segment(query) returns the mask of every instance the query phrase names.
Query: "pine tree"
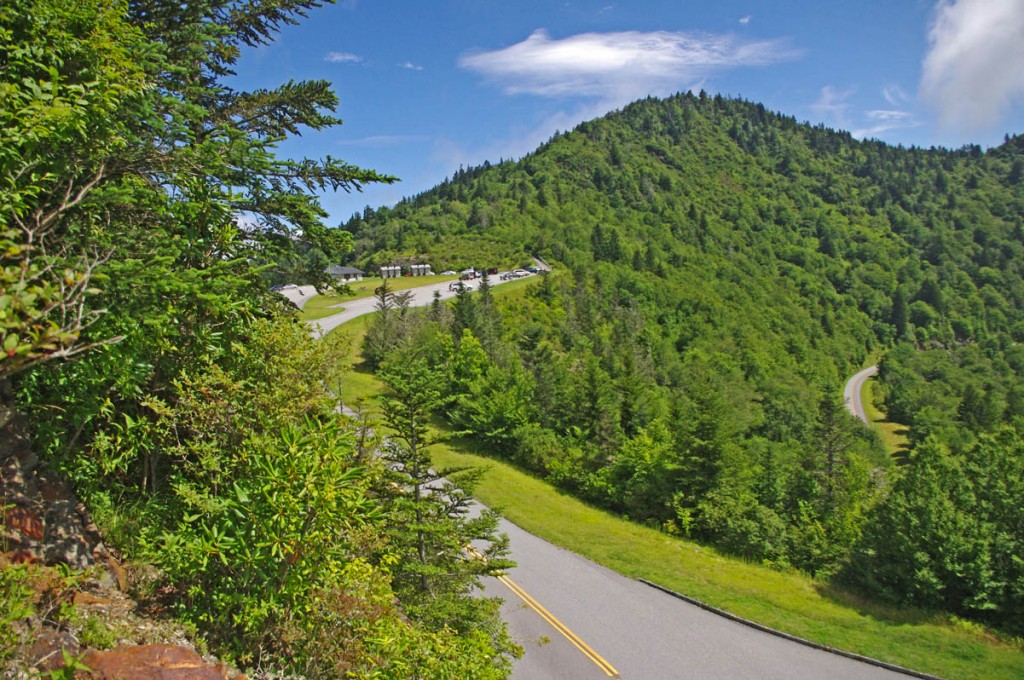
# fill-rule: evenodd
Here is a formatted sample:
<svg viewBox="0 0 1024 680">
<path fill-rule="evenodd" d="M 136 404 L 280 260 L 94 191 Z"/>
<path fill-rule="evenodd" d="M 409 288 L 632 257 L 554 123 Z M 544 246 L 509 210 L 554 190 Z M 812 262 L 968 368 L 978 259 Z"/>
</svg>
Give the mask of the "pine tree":
<svg viewBox="0 0 1024 680">
<path fill-rule="evenodd" d="M 410 350 L 396 352 L 378 372 L 388 389 L 382 400 L 383 422 L 387 429 L 382 455 L 390 467 L 386 485 L 381 491 L 387 495 L 391 521 L 391 544 L 387 549 L 394 552 L 398 562 L 393 567 L 395 589 L 411 615 L 438 628 L 449 627 L 464 631 L 479 625 L 498 632 L 494 602 L 471 596 L 483 575 L 494 575 L 515 565 L 508 558 L 508 537 L 497 532 L 498 515 L 487 508 L 477 513 L 469 495 L 477 474 L 461 470 L 433 470 L 428 449 L 436 442 L 429 426 L 430 417 L 446 403 L 440 390 L 443 377 L 440 370 Z"/>
</svg>

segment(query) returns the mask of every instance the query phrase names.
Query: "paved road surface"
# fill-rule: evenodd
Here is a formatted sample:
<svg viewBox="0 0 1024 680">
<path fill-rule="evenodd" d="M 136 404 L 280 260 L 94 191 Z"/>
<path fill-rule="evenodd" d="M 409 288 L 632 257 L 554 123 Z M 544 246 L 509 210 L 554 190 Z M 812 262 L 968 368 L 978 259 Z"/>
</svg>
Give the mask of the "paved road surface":
<svg viewBox="0 0 1024 680">
<path fill-rule="evenodd" d="M 373 312 L 377 302 L 376 297 L 373 296 L 340 303 L 344 310 L 335 315 L 310 322 L 313 336 L 318 338 L 322 337 L 338 326 L 357 317 Z M 450 288 L 450 282 L 444 282 L 407 289 L 413 296 L 410 306 L 426 306 L 432 302 L 435 291 L 439 291 L 442 299 L 448 299 L 455 296 L 456 292 Z M 471 289 L 478 287 L 478 281 L 464 282 Z M 492 287 L 500 282 L 492 277 Z"/>
<path fill-rule="evenodd" d="M 277 291 L 301 310 L 309 299 L 317 295 L 316 288 L 311 285 L 305 285 L 301 286 L 293 285 L 283 287 Z"/>
<path fill-rule="evenodd" d="M 526 649 L 523 657 L 515 663 L 513 680 L 598 680 L 612 678 L 655 680 L 695 679 L 764 680 L 874 680 L 906 678 L 901 674 L 795 643 L 726 619 L 619 574 L 532 535 L 503 519 L 499 528 L 511 538 L 511 557 L 519 565 L 503 578 L 485 578 L 485 593 L 505 600 L 502 610 L 512 636 Z M 347 302 L 345 312 L 311 323 L 317 338 L 354 317 L 373 311 L 375 298 Z M 447 282 L 414 289 L 414 305 L 430 304 L 435 288 L 446 298 L 453 296 Z M 868 369 L 855 387 L 858 397 L 860 383 L 873 373 Z"/>
<path fill-rule="evenodd" d="M 862 402 L 862 391 L 864 382 L 869 378 L 878 373 L 878 366 L 870 366 L 851 377 L 847 382 L 844 389 L 844 403 L 853 415 L 861 420 L 866 424 L 870 424 Z"/>
<path fill-rule="evenodd" d="M 616 573 L 529 534 L 505 520 L 499 528 L 511 537 L 512 557 L 519 564 L 507 576 L 619 674 L 611 675 L 530 608 L 503 583 L 494 578 L 486 579 L 486 593 L 505 599 L 503 611 L 512 635 L 526 650 L 514 667 L 513 680 L 636 679 L 708 679 L 793 680 L 808 679 L 862 680 L 907 678 L 901 674 L 801 645 L 731 621 Z"/>
<path fill-rule="evenodd" d="M 318 338 L 322 337 L 341 324 L 365 314 L 373 312 L 376 304 L 376 298 L 371 296 L 338 305 L 344 307 L 343 311 L 336 315 L 310 322 L 313 337 Z M 426 285 L 407 290 L 413 294 L 411 306 L 426 306 L 432 302 L 435 290 L 439 292 L 442 299 L 448 299 L 453 297 L 457 294 L 451 286 L 451 280 L 441 283 Z M 504 272 L 488 278 L 491 285 L 495 286 L 505 283 L 500 277 Z M 538 268 L 544 271 L 550 270 L 550 266 L 542 260 L 534 257 L 534 261 Z M 463 282 L 470 290 L 478 288 L 479 280 Z M 294 301 L 303 297 L 299 292 L 287 296 Z M 306 302 L 302 300 L 299 304 L 300 308 Z"/>
</svg>

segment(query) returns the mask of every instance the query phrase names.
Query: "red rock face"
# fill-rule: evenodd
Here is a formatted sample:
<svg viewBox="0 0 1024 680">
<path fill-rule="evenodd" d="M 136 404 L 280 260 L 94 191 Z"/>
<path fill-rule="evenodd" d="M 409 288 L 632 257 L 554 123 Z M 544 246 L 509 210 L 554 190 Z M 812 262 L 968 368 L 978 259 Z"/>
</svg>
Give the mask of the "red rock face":
<svg viewBox="0 0 1024 680">
<path fill-rule="evenodd" d="M 41 564 L 41 561 L 35 552 L 27 549 L 20 548 L 9 551 L 2 556 L 6 563 L 17 565 L 24 564 Z"/>
<path fill-rule="evenodd" d="M 41 540 L 43 537 L 43 523 L 41 518 L 37 512 L 30 508 L 24 507 L 14 507 L 8 509 L 6 513 L 6 525 L 8 530 L 18 532 L 23 536 L 32 540 Z"/>
<path fill-rule="evenodd" d="M 79 648 L 77 642 L 70 632 L 51 630 L 44 630 L 29 646 L 26 652 L 27 657 L 31 662 L 33 667 L 37 668 L 44 673 L 56 671 L 64 666 L 64 657 L 61 650 L 66 650 L 73 656 L 77 654 Z"/>
<path fill-rule="evenodd" d="M 127 647 L 104 652 L 88 651 L 80 661 L 91 670 L 78 672 L 75 677 L 86 679 L 105 680 L 224 680 L 229 677 L 227 669 L 223 665 L 213 666 L 208 664 L 195 652 L 186 648 L 167 645 L 146 645 L 135 647 Z"/>
</svg>

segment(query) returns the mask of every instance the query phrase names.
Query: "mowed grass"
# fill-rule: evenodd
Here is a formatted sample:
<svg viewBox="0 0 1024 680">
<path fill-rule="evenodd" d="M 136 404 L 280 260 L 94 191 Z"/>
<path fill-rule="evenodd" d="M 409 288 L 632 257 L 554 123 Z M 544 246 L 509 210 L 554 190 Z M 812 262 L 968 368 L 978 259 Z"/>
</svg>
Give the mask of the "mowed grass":
<svg viewBox="0 0 1024 680">
<path fill-rule="evenodd" d="M 376 398 L 384 391 L 384 385 L 373 373 L 366 364 L 362 356 L 361 347 L 363 339 L 374 314 L 368 314 L 356 318 L 334 329 L 328 334 L 333 341 L 338 341 L 348 346 L 347 356 L 343 358 L 344 363 L 350 367 L 344 374 L 341 384 L 341 398 L 343 403 L 359 411 L 364 411 L 375 418 L 379 411 Z"/>
<path fill-rule="evenodd" d="M 878 378 L 872 378 L 864 382 L 862 393 L 862 401 L 867 417 L 873 428 L 877 431 L 890 455 L 900 456 L 905 455 L 908 446 L 907 429 L 904 425 L 890 421 L 887 416 L 876 404 L 873 392 L 873 383 Z"/>
<path fill-rule="evenodd" d="M 961 622 L 941 614 L 911 610 L 899 610 L 872 603 L 795 572 L 782 572 L 722 555 L 716 551 L 621 519 L 609 513 L 593 508 L 506 463 L 484 456 L 473 440 L 457 439 L 432 447 L 436 467 L 483 467 L 487 469 L 474 495 L 527 531 L 630 577 L 646 579 L 767 626 L 824 644 L 953 680 L 972 678 L 1024 679 L 1024 649 L 1020 642 L 1005 642 L 975 624 Z M 353 368 L 342 383 L 343 399 L 348 403 L 359 401 L 372 416 L 377 412 L 375 397 L 384 387 L 365 367 L 359 348 L 372 314 L 349 322 L 331 332 L 350 336 L 349 361 Z M 500 285 L 495 295 L 520 296 L 535 276 Z M 870 404 L 870 393 L 865 392 L 865 402 Z"/>
<path fill-rule="evenodd" d="M 332 292 L 321 295 L 314 295 L 304 305 L 300 313 L 300 318 L 305 321 L 312 321 L 331 316 L 343 311 L 345 302 L 357 299 L 373 296 L 376 289 L 383 283 L 383 279 L 379 277 L 367 277 L 361 281 L 349 283 L 352 294 L 342 295 Z M 434 275 L 421 277 L 401 277 L 388 279 L 388 284 L 391 290 L 400 291 L 415 287 L 447 281 L 455 280 L 457 276 L 448 276 Z"/>
<path fill-rule="evenodd" d="M 975 625 L 961 623 L 939 614 L 893 609 L 864 601 L 795 572 L 782 572 L 725 556 L 714 550 L 621 519 L 579 501 L 505 463 L 469 452 L 471 443 L 459 440 L 433 447 L 434 462 L 439 467 L 484 467 L 486 471 L 474 495 L 522 528 L 557 545 L 572 550 L 629 577 L 644 578 L 761 624 L 827 645 L 954 680 L 962 678 L 1024 679 L 1024 651 L 1019 644 L 1004 643 Z"/>
</svg>

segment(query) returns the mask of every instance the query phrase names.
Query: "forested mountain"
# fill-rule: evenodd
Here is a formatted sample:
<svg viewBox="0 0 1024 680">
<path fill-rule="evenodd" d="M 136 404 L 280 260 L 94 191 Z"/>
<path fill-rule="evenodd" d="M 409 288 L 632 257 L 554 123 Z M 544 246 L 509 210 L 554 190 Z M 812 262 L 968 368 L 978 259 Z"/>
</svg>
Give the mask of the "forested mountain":
<svg viewBox="0 0 1024 680">
<path fill-rule="evenodd" d="M 753 559 L 845 580 L 873 596 L 938 607 L 1024 631 L 1024 513 L 1013 502 L 1024 490 L 1024 457 L 1019 443 L 1024 413 L 1024 181 L 1024 136 L 989 150 L 896 148 L 770 112 L 760 105 L 701 93 L 645 100 L 556 136 L 522 160 L 461 170 L 442 185 L 390 208 L 368 209 L 342 225 L 354 238 L 353 259 L 365 267 L 402 257 L 424 259 L 439 268 L 520 263 L 532 254 L 557 265 L 527 296 L 500 303 L 487 290 L 459 297 L 451 313 L 437 306 L 423 318 L 392 315 L 378 321 L 365 345 L 371 362 L 383 359 L 393 347 L 430 354 L 444 370 L 452 422 L 487 442 L 493 450 L 595 503 Z M 909 430 L 911 450 L 894 460 L 871 433 L 847 416 L 840 397 L 843 378 L 879 358 L 886 409 Z"/>
<path fill-rule="evenodd" d="M 430 465 L 431 415 L 440 412 L 494 451 L 596 504 L 757 561 L 844 580 L 873 596 L 945 609 L 1024 632 L 1024 546 L 1021 353 L 1024 139 L 987 151 L 898 149 L 803 125 L 745 102 L 701 95 L 642 101 L 555 138 L 523 160 L 465 170 L 430 192 L 327 230 L 315 192 L 394 179 L 335 159 L 280 159 L 275 145 L 301 130 L 334 127 L 337 99 L 326 81 L 288 82 L 269 90 L 238 92 L 225 83 L 244 48 L 260 46 L 322 4 L 319 0 L 199 0 L 182 4 L 154 0 L 7 0 L 0 8 L 0 461 L 31 460 L 70 481 L 108 544 L 135 567 L 134 592 L 150 609 L 183 622 L 223 658 L 269 677 L 502 678 L 519 650 L 498 616 L 497 601 L 473 596 L 480 576 L 509 566 L 493 513 L 467 514 L 472 474 L 444 483 Z M 407 256 L 447 266 L 518 264 L 541 255 L 556 268 L 522 296 L 494 297 L 489 284 L 418 313 L 383 286 L 363 351 L 387 387 L 378 430 L 340 416 L 336 392 L 348 353 L 337 337 L 311 343 L 308 328 L 266 287 L 269 276 L 321 275 L 323 262 L 348 254 L 364 267 Z M 89 575 L 14 563 L 4 556 L 0 575 L 0 663 L 29 648 L 28 618 L 82 632 L 67 586 L 49 608 L 36 597 L 39 583 L 75 584 Z M 910 429 L 912 450 L 897 460 L 844 411 L 838 397 L 843 378 L 880 356 L 886 408 Z M 35 533 L 41 523 L 30 503 L 9 514 Z M 92 622 L 91 638 L 112 643 L 121 633 Z M 487 560 L 466 558 L 471 541 Z M 20 473 L 0 479 L 6 495 Z"/>
</svg>

